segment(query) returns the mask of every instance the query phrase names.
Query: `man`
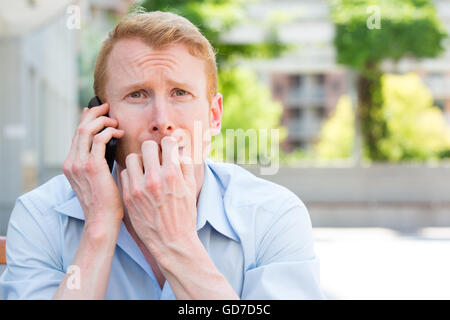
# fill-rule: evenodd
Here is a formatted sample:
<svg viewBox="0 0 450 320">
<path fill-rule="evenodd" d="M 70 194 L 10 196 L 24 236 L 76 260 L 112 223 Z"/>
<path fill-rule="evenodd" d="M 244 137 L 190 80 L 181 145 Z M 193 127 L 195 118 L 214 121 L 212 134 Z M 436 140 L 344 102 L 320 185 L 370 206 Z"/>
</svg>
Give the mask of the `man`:
<svg viewBox="0 0 450 320">
<path fill-rule="evenodd" d="M 68 299 L 310 299 L 324 298 L 319 286 L 318 260 L 313 251 L 311 223 L 305 206 L 294 194 L 285 188 L 258 178 L 236 165 L 215 163 L 207 158 L 210 148 L 211 136 L 219 134 L 222 114 L 222 96 L 218 93 L 215 57 L 212 47 L 195 26 L 182 17 L 169 13 L 153 12 L 128 15 L 118 24 L 103 44 L 96 63 L 94 85 L 95 94 L 106 104 L 84 110 L 61 175 L 19 198 L 11 216 L 7 236 L 7 268 L 0 280 L 0 287 L 4 298 L 19 299 L 45 298 Z M 105 146 L 112 137 L 118 139 L 119 143 L 112 175 L 105 159 Z"/>
</svg>

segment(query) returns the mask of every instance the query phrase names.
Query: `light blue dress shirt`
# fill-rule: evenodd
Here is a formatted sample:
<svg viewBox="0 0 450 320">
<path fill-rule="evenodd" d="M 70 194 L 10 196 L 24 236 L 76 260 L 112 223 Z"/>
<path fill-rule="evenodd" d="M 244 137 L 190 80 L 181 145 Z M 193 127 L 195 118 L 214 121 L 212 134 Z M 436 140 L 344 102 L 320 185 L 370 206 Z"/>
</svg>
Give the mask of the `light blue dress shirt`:
<svg viewBox="0 0 450 320">
<path fill-rule="evenodd" d="M 197 229 L 199 238 L 218 269 L 226 278 L 241 299 L 325 299 L 319 284 L 319 261 L 314 252 L 311 221 L 307 209 L 299 198 L 286 188 L 255 176 L 237 164 L 217 163 L 207 158 L 204 168 L 204 182 L 199 196 L 197 210 Z M 7 268 L 0 278 L 0 295 L 5 299 L 50 299 L 56 291 L 73 259 L 79 245 L 84 223 L 84 215 L 77 197 L 64 175 L 60 175 L 18 198 L 10 218 L 7 234 Z M 105 299 L 176 299 L 167 279 L 162 291 L 149 264 L 122 222 L 113 259 Z"/>
</svg>

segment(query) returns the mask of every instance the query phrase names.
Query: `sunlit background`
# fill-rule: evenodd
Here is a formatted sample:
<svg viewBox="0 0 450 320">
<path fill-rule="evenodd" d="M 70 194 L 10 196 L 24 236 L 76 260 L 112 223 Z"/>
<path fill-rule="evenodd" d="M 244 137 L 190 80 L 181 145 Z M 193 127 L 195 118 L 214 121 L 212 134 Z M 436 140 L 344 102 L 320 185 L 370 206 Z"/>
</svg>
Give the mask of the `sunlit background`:
<svg viewBox="0 0 450 320">
<path fill-rule="evenodd" d="M 79 120 L 81 110 L 93 95 L 93 69 L 101 42 L 122 16 L 138 4 L 149 10 L 170 10 L 186 17 L 199 27 L 216 49 L 219 72 L 219 91 L 224 95 L 224 114 L 222 129 L 280 129 L 279 155 L 280 167 L 276 174 L 262 177 L 288 187 L 304 201 L 309 210 L 313 226 L 316 252 L 321 261 L 321 281 L 325 294 L 331 299 L 450 299 L 450 87 L 450 0 L 252 0 L 161 1 L 91 0 L 78 1 L 48 0 L 0 1 L 0 234 L 6 236 L 8 220 L 16 198 L 62 172 L 61 166 L 69 150 L 72 136 Z M 258 149 L 244 147 L 247 156 L 264 157 L 260 149 L 264 141 L 258 141 Z M 226 154 L 226 149 L 215 149 L 211 156 L 214 160 Z M 259 175 L 258 165 L 244 164 L 245 168 Z M 224 161 L 235 162 L 237 157 L 225 157 Z"/>
</svg>

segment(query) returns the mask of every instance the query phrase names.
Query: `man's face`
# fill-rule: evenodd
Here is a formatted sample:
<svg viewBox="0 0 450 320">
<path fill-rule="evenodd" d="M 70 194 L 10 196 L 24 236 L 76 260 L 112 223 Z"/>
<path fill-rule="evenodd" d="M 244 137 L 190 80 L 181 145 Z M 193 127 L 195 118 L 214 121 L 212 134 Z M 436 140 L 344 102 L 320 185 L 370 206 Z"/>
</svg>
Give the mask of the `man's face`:
<svg viewBox="0 0 450 320">
<path fill-rule="evenodd" d="M 183 44 L 174 44 L 162 49 L 154 49 L 139 39 L 122 39 L 115 44 L 109 56 L 107 76 L 108 80 L 105 86 L 106 101 L 110 104 L 109 116 L 118 120 L 120 129 L 125 130 L 125 135 L 119 141 L 116 158 L 121 167 L 125 168 L 125 159 L 128 154 L 135 153 L 141 154 L 141 144 L 147 140 L 153 140 L 159 144 L 162 138 L 177 133 L 181 133 L 190 140 L 190 148 L 186 147 L 179 152 L 191 156 L 194 160 L 194 151 L 203 150 L 201 155 L 202 161 L 208 156 L 211 136 L 220 132 L 220 121 L 222 113 L 222 98 L 220 94 L 216 95 L 210 104 L 207 98 L 207 79 L 205 71 L 205 63 L 200 59 L 191 55 Z M 194 126 L 201 127 L 201 136 L 194 139 Z M 180 142 L 182 146 L 187 142 Z"/>
</svg>

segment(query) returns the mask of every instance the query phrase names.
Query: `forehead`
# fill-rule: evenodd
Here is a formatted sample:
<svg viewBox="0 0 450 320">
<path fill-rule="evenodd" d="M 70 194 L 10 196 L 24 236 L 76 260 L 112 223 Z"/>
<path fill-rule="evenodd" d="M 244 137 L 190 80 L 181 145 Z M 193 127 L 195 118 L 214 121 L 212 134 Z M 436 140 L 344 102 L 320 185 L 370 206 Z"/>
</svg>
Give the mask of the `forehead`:
<svg viewBox="0 0 450 320">
<path fill-rule="evenodd" d="M 183 44 L 172 44 L 162 48 L 154 48 L 147 44 L 142 39 L 120 39 L 114 46 L 110 54 L 108 61 L 108 78 L 112 80 L 115 85 L 126 85 L 131 82 L 140 81 L 146 81 L 150 78 L 156 77 L 181 81 L 189 81 L 197 85 L 203 85 L 206 81 L 205 68 L 205 64 L 203 60 L 190 54 L 187 47 Z"/>
</svg>

